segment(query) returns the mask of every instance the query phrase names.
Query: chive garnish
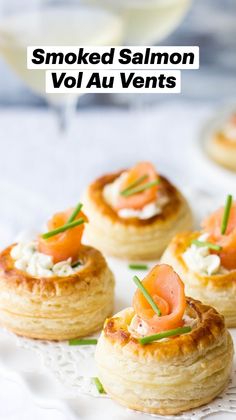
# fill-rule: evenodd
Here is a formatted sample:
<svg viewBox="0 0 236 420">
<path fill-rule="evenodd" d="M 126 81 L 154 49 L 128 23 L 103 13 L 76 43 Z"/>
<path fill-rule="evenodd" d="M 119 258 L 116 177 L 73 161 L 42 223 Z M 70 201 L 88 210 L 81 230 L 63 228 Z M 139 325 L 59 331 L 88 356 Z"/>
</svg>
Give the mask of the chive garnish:
<svg viewBox="0 0 236 420">
<path fill-rule="evenodd" d="M 124 195 L 126 197 L 142 192 L 145 190 L 150 188 L 158 184 L 159 184 L 159 180 L 154 180 L 156 181 L 149 182 L 140 186 L 139 186 L 135 188 L 130 189 L 125 193 L 121 194 Z"/>
<path fill-rule="evenodd" d="M 73 339 L 69 340 L 69 345 L 74 346 L 74 345 L 78 346 L 77 345 L 81 346 L 86 345 L 96 345 L 98 340 L 96 339 Z"/>
<path fill-rule="evenodd" d="M 131 189 L 132 189 L 138 185 L 146 179 L 148 178 L 148 175 L 146 174 L 136 179 L 134 182 L 130 183 L 130 185 L 126 188 L 120 192 L 120 195 L 126 195 L 127 192 Z"/>
<path fill-rule="evenodd" d="M 221 234 L 225 234 L 225 233 L 227 229 L 228 222 L 231 208 L 232 204 L 232 195 L 228 195 L 226 199 L 226 203 L 225 205 L 223 217 L 222 221 L 221 230 Z"/>
<path fill-rule="evenodd" d="M 79 219 L 74 221 L 70 223 L 66 223 L 65 225 L 61 226 L 58 228 L 54 230 L 52 230 L 41 235 L 43 239 L 47 239 L 58 234 L 63 232 L 71 228 L 75 227 L 84 223 L 86 221 L 82 218 Z"/>
<path fill-rule="evenodd" d="M 106 394 L 105 390 L 104 390 L 103 386 L 98 377 L 94 377 L 93 380 L 95 385 L 97 389 L 100 394 Z"/>
<path fill-rule="evenodd" d="M 192 240 L 191 243 L 192 244 L 196 245 L 198 247 L 206 247 L 213 250 L 219 251 L 223 248 L 220 245 L 214 244 L 210 242 L 197 240 Z"/>
<path fill-rule="evenodd" d="M 78 204 L 72 213 L 67 222 L 67 223 L 71 223 L 76 217 L 81 210 L 83 205 L 82 203 L 78 203 Z"/>
<path fill-rule="evenodd" d="M 148 268 L 148 266 L 144 264 L 129 264 L 129 268 L 135 270 L 147 270 Z"/>
<path fill-rule="evenodd" d="M 144 337 L 138 340 L 140 343 L 144 345 L 161 339 L 169 337 L 183 334 L 187 333 L 191 331 L 191 327 L 189 326 L 185 326 L 187 327 L 182 327 L 170 330 L 164 331 L 160 333 L 149 336 Z"/>
<path fill-rule="evenodd" d="M 73 268 L 75 268 L 81 265 L 81 263 L 82 262 L 78 261 L 74 263 L 70 266 Z"/>
<path fill-rule="evenodd" d="M 154 312 L 158 314 L 158 316 L 161 316 L 161 312 L 157 305 L 154 301 L 153 299 L 147 290 L 143 285 L 142 283 L 136 275 L 135 277 L 134 275 L 133 280 L 144 296 L 154 311 Z"/>
</svg>

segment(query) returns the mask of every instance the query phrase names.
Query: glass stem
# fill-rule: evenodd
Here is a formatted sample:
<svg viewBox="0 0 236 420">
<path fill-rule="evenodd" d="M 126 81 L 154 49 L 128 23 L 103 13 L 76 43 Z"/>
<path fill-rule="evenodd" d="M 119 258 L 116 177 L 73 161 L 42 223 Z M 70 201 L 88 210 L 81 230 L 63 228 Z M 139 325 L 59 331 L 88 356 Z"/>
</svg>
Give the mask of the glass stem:
<svg viewBox="0 0 236 420">
<path fill-rule="evenodd" d="M 71 96 L 65 99 L 67 100 L 61 102 L 61 103 L 54 104 L 54 109 L 57 117 L 58 123 L 59 132 L 62 134 L 66 134 L 68 130 L 73 117 L 76 111 L 76 107 L 78 98 L 76 95 Z"/>
</svg>

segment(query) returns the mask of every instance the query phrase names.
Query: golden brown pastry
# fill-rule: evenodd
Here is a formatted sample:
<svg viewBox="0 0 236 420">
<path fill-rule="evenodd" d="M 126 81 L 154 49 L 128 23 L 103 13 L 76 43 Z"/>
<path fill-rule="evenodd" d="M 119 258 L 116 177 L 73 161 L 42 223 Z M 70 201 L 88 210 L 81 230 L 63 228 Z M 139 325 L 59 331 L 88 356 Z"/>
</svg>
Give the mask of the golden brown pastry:
<svg viewBox="0 0 236 420">
<path fill-rule="evenodd" d="M 235 298 L 236 294 L 236 203 L 233 203 L 230 211 L 227 229 L 222 235 L 220 228 L 223 218 L 224 208 L 221 208 L 207 218 L 203 223 L 203 230 L 198 232 L 187 232 L 176 235 L 172 240 L 161 258 L 162 262 L 172 265 L 184 281 L 187 294 L 207 304 L 214 306 L 218 311 L 224 315 L 227 327 L 236 327 L 236 302 Z"/>
<path fill-rule="evenodd" d="M 215 161 L 219 164 L 229 169 L 236 171 L 236 115 L 234 112 L 228 119 L 219 130 L 214 132 L 208 139 L 206 143 L 206 150 L 209 156 Z"/>
<path fill-rule="evenodd" d="M 129 408 L 145 412 L 166 415 L 176 414 L 208 403 L 223 391 L 228 383 L 231 370 L 233 355 L 233 346 L 231 337 L 225 326 L 223 317 L 213 308 L 191 298 L 186 298 L 185 317 L 185 325 L 191 325 L 191 330 L 185 334 L 181 334 L 144 344 L 140 342 L 141 333 L 138 323 L 133 321 L 136 316 L 135 308 L 127 308 L 107 320 L 102 333 L 99 339 L 95 355 L 100 379 L 107 393 L 115 400 Z M 166 327 L 174 312 L 170 307 L 170 313 L 159 318 L 170 317 L 165 321 Z M 157 291 L 159 298 L 163 297 L 163 292 L 157 284 Z M 150 278 L 145 280 L 146 287 L 150 286 Z M 170 282 L 170 296 L 173 285 L 173 278 Z M 173 273 L 169 267 L 169 275 L 173 277 Z M 160 279 L 163 280 L 163 272 Z M 135 331 L 133 325 L 137 325 Z"/>
<path fill-rule="evenodd" d="M 47 239 L 40 238 L 36 241 L 31 241 L 10 246 L 0 254 L 0 324 L 13 332 L 27 337 L 50 340 L 62 340 L 89 335 L 101 328 L 106 317 L 112 313 L 114 294 L 114 277 L 101 253 L 96 249 L 82 245 L 80 241 L 82 233 L 82 224 Z M 71 211 L 59 213 L 51 219 L 51 226 L 58 227 L 63 226 Z M 77 219 L 85 216 L 81 213 L 75 218 Z M 39 253 L 39 242 L 41 246 Z M 74 256 L 68 258 L 69 254 Z"/>
<path fill-rule="evenodd" d="M 192 215 L 188 204 L 180 192 L 165 178 L 156 174 L 155 170 L 151 164 L 146 162 L 141 162 L 129 171 L 122 171 L 104 176 L 94 181 L 87 189 L 84 199 L 84 207 L 90 221 L 85 230 L 85 236 L 88 243 L 106 254 L 126 259 L 139 260 L 149 260 L 159 258 L 164 249 L 174 234 L 184 229 L 189 229 L 192 225 Z M 147 177 L 137 186 L 133 190 L 151 183 L 157 180 L 158 184 L 148 189 L 130 196 L 121 196 L 122 192 L 129 189 L 129 185 L 135 184 L 136 181 L 142 179 L 146 173 Z"/>
</svg>

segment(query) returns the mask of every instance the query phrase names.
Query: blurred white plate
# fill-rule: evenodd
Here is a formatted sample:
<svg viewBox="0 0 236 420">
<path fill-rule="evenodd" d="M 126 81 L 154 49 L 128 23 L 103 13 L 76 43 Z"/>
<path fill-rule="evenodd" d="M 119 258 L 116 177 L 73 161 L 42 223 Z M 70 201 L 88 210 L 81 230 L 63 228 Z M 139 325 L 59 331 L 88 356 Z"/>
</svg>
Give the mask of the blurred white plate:
<svg viewBox="0 0 236 420">
<path fill-rule="evenodd" d="M 230 193 L 236 194 L 236 173 L 227 169 L 213 161 L 208 155 L 206 151 L 206 144 L 215 132 L 220 128 L 227 118 L 232 112 L 236 112 L 236 104 L 229 104 L 217 110 L 211 118 L 207 121 L 205 125 L 200 132 L 200 140 L 199 138 L 200 148 L 196 146 L 195 154 L 198 160 L 199 170 L 200 171 L 205 173 L 207 178 L 206 179 L 214 185 L 214 180 L 218 179 L 217 180 L 217 184 L 215 181 L 215 192 L 221 191 L 221 192 L 225 191 L 225 194 Z"/>
</svg>

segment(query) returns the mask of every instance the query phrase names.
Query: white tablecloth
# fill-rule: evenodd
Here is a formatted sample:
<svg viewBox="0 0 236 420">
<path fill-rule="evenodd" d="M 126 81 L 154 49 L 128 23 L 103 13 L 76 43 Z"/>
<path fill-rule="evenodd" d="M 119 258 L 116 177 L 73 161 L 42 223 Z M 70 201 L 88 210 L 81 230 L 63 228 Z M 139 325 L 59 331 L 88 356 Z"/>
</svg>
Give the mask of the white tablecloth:
<svg viewBox="0 0 236 420">
<path fill-rule="evenodd" d="M 183 102 L 181 98 L 170 103 L 154 107 L 138 108 L 134 110 L 101 109 L 85 110 L 78 112 L 72 123 L 67 136 L 60 136 L 57 130 L 56 119 L 52 112 L 41 110 L 4 109 L 0 110 L 0 231 L 0 242 L 2 246 L 10 242 L 19 231 L 42 225 L 52 211 L 65 208 L 78 202 L 85 185 L 97 175 L 131 165 L 138 160 L 152 160 L 160 171 L 168 176 L 177 184 L 186 189 L 194 189 L 201 192 L 208 191 L 212 194 L 222 196 L 230 192 L 236 192 L 236 176 L 216 166 L 207 160 L 201 152 L 200 141 L 202 127 L 214 111 L 211 105 Z M 43 410 L 36 407 L 24 389 L 17 385 L 1 377 L 0 382 L 0 418 L 6 420 L 54 419 L 59 420 L 68 418 L 65 414 L 52 410 Z M 102 405 L 96 400 L 88 402 L 86 398 L 81 398 L 82 407 L 78 412 L 83 420 L 83 410 L 87 410 L 86 417 L 92 420 L 102 415 Z M 114 419 L 118 417 L 114 413 Z"/>
</svg>

